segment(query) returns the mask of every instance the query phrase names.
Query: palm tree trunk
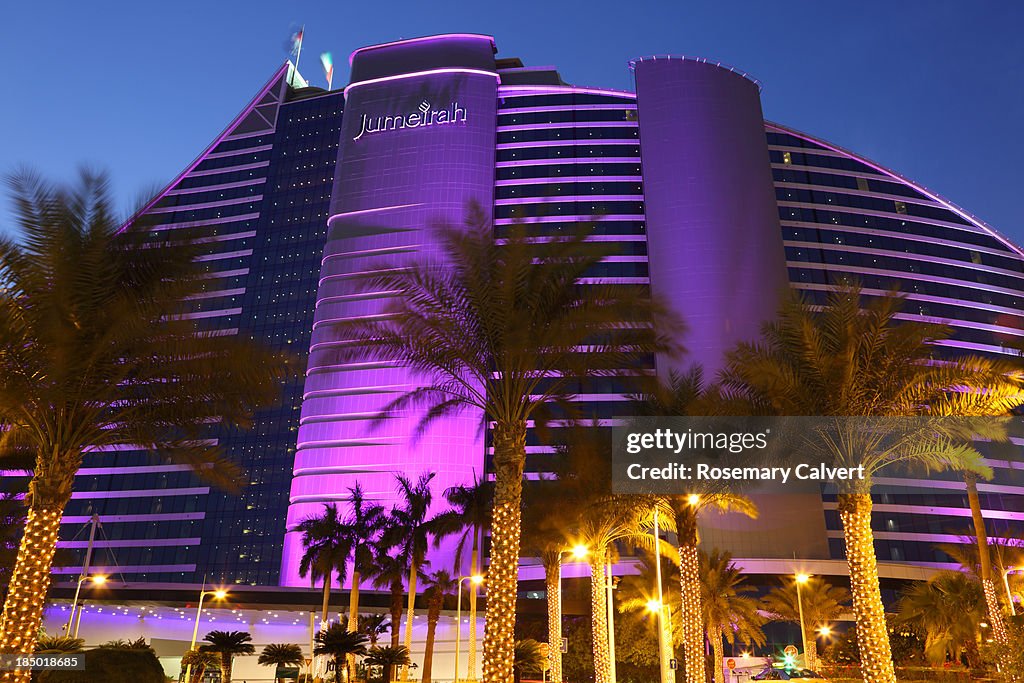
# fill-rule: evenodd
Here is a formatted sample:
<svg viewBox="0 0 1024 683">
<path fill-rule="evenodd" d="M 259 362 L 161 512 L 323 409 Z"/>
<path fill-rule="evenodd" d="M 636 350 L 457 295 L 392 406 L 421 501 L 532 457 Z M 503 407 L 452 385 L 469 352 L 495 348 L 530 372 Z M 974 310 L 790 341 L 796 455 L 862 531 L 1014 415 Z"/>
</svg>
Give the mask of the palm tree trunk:
<svg viewBox="0 0 1024 683">
<path fill-rule="evenodd" d="M 51 568 L 56 547 L 60 523 L 67 500 L 62 503 L 41 501 L 39 496 L 33 496 L 27 515 L 26 523 L 9 586 L 0 623 L 0 652 L 12 654 L 29 654 L 33 652 L 42 617 L 45 599 L 51 580 Z M 5 671 L 0 674 L 0 681 L 8 682 L 27 683 L 31 680 L 31 671 Z M 36 483 L 33 479 L 33 492 Z"/>
<path fill-rule="evenodd" d="M 991 553 L 988 542 L 986 525 L 982 513 L 977 484 L 977 475 L 965 472 L 964 477 L 966 484 L 979 557 L 979 572 L 993 637 L 998 646 L 1000 662 L 1004 671 L 1013 671 L 1012 657 L 1009 649 L 1009 637 L 1003 613 L 998 601 L 996 585 L 992 576 Z"/>
<path fill-rule="evenodd" d="M 594 683 L 610 683 L 611 669 L 609 643 L 609 631 L 607 605 L 607 593 L 605 573 L 607 551 L 605 547 L 593 549 L 590 556 L 591 583 L 592 631 L 592 642 L 594 665 Z"/>
<path fill-rule="evenodd" d="M 232 678 L 233 658 L 231 654 L 223 652 L 221 654 L 221 668 L 222 670 L 221 683 L 231 683 Z"/>
<path fill-rule="evenodd" d="M 1001 608 L 996 597 L 997 593 L 992 575 L 991 552 L 988 541 L 986 525 L 982 513 L 977 483 L 977 475 L 970 473 L 965 473 L 964 478 L 966 484 L 979 557 L 979 571 L 993 635 L 996 642 L 1005 646 L 1008 642 L 1008 635 Z"/>
<path fill-rule="evenodd" d="M 335 670 L 334 675 L 335 683 L 341 683 L 341 674 L 342 668 L 340 658 L 336 657 L 334 658 Z"/>
<path fill-rule="evenodd" d="M 714 678 L 715 683 L 725 683 L 725 679 L 723 667 L 724 663 L 723 640 L 723 635 L 716 627 L 714 633 L 709 632 L 713 651 L 713 656 Z"/>
<path fill-rule="evenodd" d="M 321 622 L 322 626 L 327 624 L 329 616 L 328 610 L 329 606 L 330 589 L 330 585 L 332 577 L 330 572 L 327 572 L 323 578 L 323 585 L 322 589 L 323 593 L 321 614 L 322 614 Z"/>
<path fill-rule="evenodd" d="M 560 562 L 549 563 L 545 564 L 545 577 L 547 601 L 549 669 L 550 680 L 556 683 L 562 683 L 562 667 L 561 644 L 562 639 L 561 616 L 561 609 Z"/>
<path fill-rule="evenodd" d="M 838 509 L 842 523 L 849 571 L 863 676 L 866 683 L 895 683 L 896 680 L 883 604 L 881 599 L 873 535 L 870 524 L 872 503 L 869 493 L 843 493 L 838 495 Z"/>
<path fill-rule="evenodd" d="M 805 662 L 805 667 L 814 670 L 817 668 L 817 661 L 816 638 L 813 636 L 813 630 L 808 639 L 804 644 Z"/>
<path fill-rule="evenodd" d="M 403 594 L 403 587 L 400 581 L 392 585 L 391 590 L 390 612 L 391 624 L 390 630 L 391 642 L 391 647 L 398 647 L 400 636 L 400 626 L 403 610 L 402 600 Z"/>
<path fill-rule="evenodd" d="M 470 617 L 468 651 L 467 672 L 467 680 L 476 680 L 477 629 L 477 585 L 470 581 L 469 590 L 469 607 Z M 472 531 L 473 537 L 471 560 L 471 576 L 479 575 L 479 540 L 483 530 L 474 526 Z"/>
<path fill-rule="evenodd" d="M 440 613 L 440 605 L 435 606 L 431 604 L 428 614 L 428 621 L 421 677 L 421 683 L 431 683 L 432 677 L 432 663 L 435 641 L 436 629 Z"/>
<path fill-rule="evenodd" d="M 351 581 L 348 625 L 347 632 L 356 632 L 358 629 L 358 619 L 359 585 L 362 578 L 358 569 L 353 568 L 353 572 Z M 355 654 L 350 653 L 346 657 L 346 666 L 347 678 L 349 681 L 353 680 L 356 669 L 356 661 Z"/>
<path fill-rule="evenodd" d="M 518 420 L 510 424 L 498 422 L 493 430 L 495 483 L 492 519 L 490 564 L 488 574 L 487 603 L 485 625 L 483 678 L 485 683 L 508 683 L 513 677 L 514 653 L 514 633 L 518 579 L 518 565 L 520 546 L 522 482 L 525 458 L 526 421 Z"/>
<path fill-rule="evenodd" d="M 418 563 L 413 559 L 410 566 L 410 573 L 408 587 L 408 605 L 406 617 L 404 645 L 411 653 L 412 645 L 412 637 L 418 570 Z M 408 681 L 409 669 L 409 664 L 404 664 L 401 670 L 401 681 Z"/>
<path fill-rule="evenodd" d="M 706 683 L 706 672 L 704 650 L 704 635 L 701 598 L 701 589 L 697 543 L 697 516 L 692 506 L 677 512 L 675 519 L 678 537 L 680 562 L 681 622 L 683 643 L 684 673 L 684 683 Z"/>
</svg>

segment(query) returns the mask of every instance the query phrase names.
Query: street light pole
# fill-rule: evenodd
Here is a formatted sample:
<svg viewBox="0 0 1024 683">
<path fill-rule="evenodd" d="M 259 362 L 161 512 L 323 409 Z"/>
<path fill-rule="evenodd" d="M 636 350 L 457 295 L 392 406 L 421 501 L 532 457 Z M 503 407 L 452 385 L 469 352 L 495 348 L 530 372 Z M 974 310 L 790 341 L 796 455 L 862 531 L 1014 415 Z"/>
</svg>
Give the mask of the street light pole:
<svg viewBox="0 0 1024 683">
<path fill-rule="evenodd" d="M 75 623 L 73 631 L 73 634 L 69 633 L 73 638 L 78 638 L 80 625 L 85 600 L 83 599 L 78 609 L 77 618 L 75 618 Z M 91 577 L 80 577 L 78 582 L 79 588 L 84 580 L 90 579 L 94 585 L 102 585 L 106 583 L 108 577 L 101 575 L 96 575 Z M 74 618 L 74 611 L 72 615 Z"/>
<path fill-rule="evenodd" d="M 99 524 L 99 515 L 95 512 L 90 519 L 90 530 L 87 547 L 82 570 L 79 576 L 73 601 L 71 608 L 71 614 L 67 625 L 64 630 L 69 637 L 72 631 L 72 626 L 75 616 L 82 583 L 88 576 L 90 568 L 96 530 Z"/>
<path fill-rule="evenodd" d="M 1011 590 L 1010 589 L 1008 578 L 1009 573 L 1014 570 L 1013 566 L 1007 567 L 1003 570 L 1002 575 L 1003 581 L 1007 596 L 1011 616 L 1016 616 L 1015 607 Z"/>
<path fill-rule="evenodd" d="M 657 527 L 657 506 L 654 506 L 654 573 L 657 584 L 657 658 L 662 679 L 662 683 L 673 683 L 672 667 L 668 654 L 672 636 L 671 631 L 667 639 L 665 631 L 665 612 L 666 608 L 664 590 L 662 586 L 662 537 Z"/>
<path fill-rule="evenodd" d="M 461 615 L 462 593 L 462 582 L 466 580 L 470 580 L 474 587 L 480 585 L 483 581 L 484 577 L 481 575 L 471 575 L 469 576 L 460 577 L 457 583 L 457 619 L 455 651 L 455 659 L 453 683 L 458 683 L 459 679 L 459 667 L 461 636 Z M 475 672 L 470 672 L 470 677 L 475 676 Z"/>
<path fill-rule="evenodd" d="M 205 591 L 205 579 L 204 577 L 203 587 L 201 591 L 190 645 L 189 652 L 193 651 L 195 648 L 202 611 L 203 602 L 206 595 L 212 595 L 217 599 L 222 599 L 227 596 L 227 592 L 221 589 L 210 591 Z M 192 662 L 190 661 L 187 667 L 185 677 L 185 683 L 191 683 L 192 667 Z"/>
<path fill-rule="evenodd" d="M 806 574 L 800 573 L 796 575 L 796 585 L 798 608 L 802 644 L 801 648 L 804 653 L 804 664 L 805 668 L 811 668 L 814 663 L 809 660 L 807 648 L 807 640 L 802 601 L 801 585 L 807 582 L 810 577 Z"/>
<path fill-rule="evenodd" d="M 613 580 L 613 565 L 610 556 L 606 564 L 607 576 L 606 590 L 607 594 L 608 645 L 609 647 L 609 663 L 610 683 L 616 683 L 617 679 L 615 659 L 614 615 L 614 604 L 613 591 L 615 588 Z"/>
</svg>

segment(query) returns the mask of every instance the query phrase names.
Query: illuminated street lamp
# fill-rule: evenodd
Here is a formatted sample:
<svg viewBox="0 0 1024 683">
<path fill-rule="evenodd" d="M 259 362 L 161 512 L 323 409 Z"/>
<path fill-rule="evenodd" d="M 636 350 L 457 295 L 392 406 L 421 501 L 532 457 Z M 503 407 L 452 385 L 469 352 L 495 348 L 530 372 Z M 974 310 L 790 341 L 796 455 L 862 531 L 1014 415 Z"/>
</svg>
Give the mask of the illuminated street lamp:
<svg viewBox="0 0 1024 683">
<path fill-rule="evenodd" d="M 832 633 L 831 629 L 828 625 L 824 625 L 818 628 L 818 634 L 823 637 L 829 637 Z"/>
<path fill-rule="evenodd" d="M 98 586 L 104 585 L 107 581 L 106 575 L 95 575 L 91 576 L 83 575 L 78 578 L 69 621 L 65 628 L 66 634 L 77 639 L 80 623 L 82 610 L 84 607 L 84 599 L 82 607 L 78 605 L 82 582 L 89 581 Z M 76 608 L 77 610 L 77 619 L 76 616 Z M 72 633 L 72 625 L 74 629 Z"/>
<path fill-rule="evenodd" d="M 802 649 L 804 653 L 804 666 L 809 668 L 813 666 L 813 662 L 808 661 L 807 652 L 807 640 L 802 601 L 801 586 L 809 581 L 810 575 L 803 573 L 799 573 L 795 575 L 798 604 L 798 609 L 802 642 Z"/>
<path fill-rule="evenodd" d="M 202 611 L 204 598 L 208 595 L 212 596 L 217 600 L 224 600 L 228 594 L 226 590 L 218 589 L 210 591 L 206 591 L 204 582 L 204 588 L 201 592 L 189 651 L 195 650 L 195 648 Z M 191 660 L 185 673 L 185 681 L 191 681 L 192 669 Z"/>
<path fill-rule="evenodd" d="M 481 585 L 484 581 L 484 575 L 473 575 L 460 577 L 457 584 L 457 590 L 458 594 L 457 601 L 457 629 L 455 647 L 455 657 L 454 682 L 457 683 L 459 679 L 458 675 L 459 671 L 460 648 L 461 634 L 461 612 L 462 590 L 462 582 L 468 580 L 472 583 L 474 587 Z M 471 677 L 475 676 L 475 672 L 470 672 Z"/>
<path fill-rule="evenodd" d="M 1011 566 L 1005 568 L 1002 573 L 1002 577 L 1008 600 L 1011 616 L 1016 616 L 1015 606 L 1012 593 L 1010 589 L 1008 578 L 1009 573 L 1015 570 L 1015 568 Z"/>
<path fill-rule="evenodd" d="M 657 613 L 660 683 L 670 683 L 674 677 L 671 667 L 670 656 L 672 645 L 671 627 L 667 627 L 666 612 L 663 593 L 662 581 L 660 547 L 660 535 L 658 523 L 658 509 L 655 505 L 653 513 L 653 529 L 655 545 L 656 591 L 657 598 L 650 600 L 647 604 L 648 610 Z M 690 505 L 696 505 L 699 501 L 699 496 L 694 494 L 689 497 Z"/>
</svg>

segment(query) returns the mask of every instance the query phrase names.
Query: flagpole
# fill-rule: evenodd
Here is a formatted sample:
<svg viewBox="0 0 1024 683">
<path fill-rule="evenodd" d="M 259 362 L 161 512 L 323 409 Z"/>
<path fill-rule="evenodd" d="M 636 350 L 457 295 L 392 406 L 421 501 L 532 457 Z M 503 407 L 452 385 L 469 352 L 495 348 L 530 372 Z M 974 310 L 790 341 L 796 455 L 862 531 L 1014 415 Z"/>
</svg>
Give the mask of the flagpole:
<svg viewBox="0 0 1024 683">
<path fill-rule="evenodd" d="M 302 44 L 304 37 L 304 24 L 299 33 L 299 37 L 295 63 L 294 67 L 296 74 L 298 71 L 299 62 L 301 55 Z"/>
</svg>

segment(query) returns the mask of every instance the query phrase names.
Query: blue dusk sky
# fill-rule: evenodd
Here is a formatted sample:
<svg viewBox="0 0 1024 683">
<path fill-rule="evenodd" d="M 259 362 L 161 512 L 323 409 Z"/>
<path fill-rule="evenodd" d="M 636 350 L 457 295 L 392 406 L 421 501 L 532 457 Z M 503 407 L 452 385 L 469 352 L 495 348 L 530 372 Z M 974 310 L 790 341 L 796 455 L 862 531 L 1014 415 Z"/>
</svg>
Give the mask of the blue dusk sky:
<svg viewBox="0 0 1024 683">
<path fill-rule="evenodd" d="M 569 1 L 453 2 L 444 0 L 367 2 L 315 1 L 44 2 L 6 3 L 0 28 L 0 55 L 9 77 L 0 108 L 0 173 L 28 164 L 50 178 L 69 179 L 83 163 L 111 172 L 118 202 L 126 209 L 143 193 L 170 180 L 212 140 L 287 56 L 284 45 L 291 30 L 303 23 L 307 32 L 299 70 L 316 85 L 326 85 L 317 56 L 326 50 L 334 53 L 336 87 L 347 82 L 348 53 L 362 45 L 442 32 L 474 32 L 495 35 L 501 57 L 519 56 L 528 65 L 556 65 L 569 83 L 631 90 L 629 58 L 668 53 L 712 58 L 743 70 L 762 81 L 765 117 L 849 148 L 909 177 L 958 204 L 1019 243 L 1024 243 L 1023 173 L 1024 69 L 1024 3 L 1016 0 L 778 0 Z M 6 198 L 0 210 L 0 233 L 12 228 Z"/>
</svg>

